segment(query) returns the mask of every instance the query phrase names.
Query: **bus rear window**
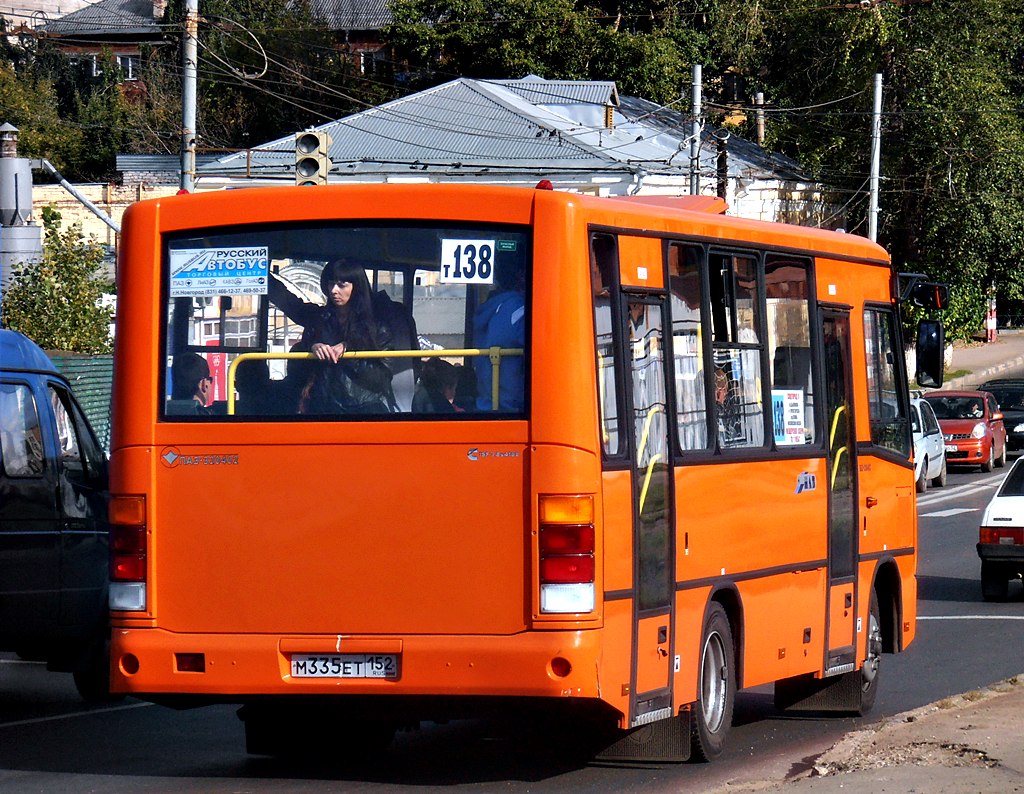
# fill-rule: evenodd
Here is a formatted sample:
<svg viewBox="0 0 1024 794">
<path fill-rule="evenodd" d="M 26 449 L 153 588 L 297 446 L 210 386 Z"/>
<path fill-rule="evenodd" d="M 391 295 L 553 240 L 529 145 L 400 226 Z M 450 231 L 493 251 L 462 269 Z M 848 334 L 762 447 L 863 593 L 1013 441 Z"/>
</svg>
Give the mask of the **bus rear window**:
<svg viewBox="0 0 1024 794">
<path fill-rule="evenodd" d="M 165 238 L 164 285 L 166 300 L 164 400 L 159 413 L 165 421 L 299 420 L 516 418 L 525 416 L 527 405 L 530 237 L 522 227 L 320 224 L 211 229 Z"/>
</svg>

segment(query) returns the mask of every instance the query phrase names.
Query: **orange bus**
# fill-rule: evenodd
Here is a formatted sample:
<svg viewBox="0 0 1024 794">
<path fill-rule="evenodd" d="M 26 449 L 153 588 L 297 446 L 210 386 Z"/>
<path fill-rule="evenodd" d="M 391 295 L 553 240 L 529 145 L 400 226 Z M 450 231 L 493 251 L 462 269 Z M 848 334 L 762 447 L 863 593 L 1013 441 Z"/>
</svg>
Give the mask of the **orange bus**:
<svg viewBox="0 0 1024 794">
<path fill-rule="evenodd" d="M 774 682 L 780 707 L 862 711 L 876 698 L 880 653 L 904 650 L 915 633 L 916 517 L 900 297 L 930 295 L 928 285 L 901 282 L 882 248 L 854 235 L 728 217 L 716 198 L 601 198 L 540 189 L 487 186 L 377 185 L 245 189 L 144 201 L 128 209 L 119 255 L 111 511 L 112 690 L 172 706 L 238 702 L 250 753 L 389 741 L 395 729 L 422 721 L 518 712 L 562 714 L 580 730 L 609 725 L 605 757 L 679 760 L 716 757 L 726 740 L 737 689 Z M 935 378 L 941 326 L 926 320 L 918 367 Z"/>
</svg>

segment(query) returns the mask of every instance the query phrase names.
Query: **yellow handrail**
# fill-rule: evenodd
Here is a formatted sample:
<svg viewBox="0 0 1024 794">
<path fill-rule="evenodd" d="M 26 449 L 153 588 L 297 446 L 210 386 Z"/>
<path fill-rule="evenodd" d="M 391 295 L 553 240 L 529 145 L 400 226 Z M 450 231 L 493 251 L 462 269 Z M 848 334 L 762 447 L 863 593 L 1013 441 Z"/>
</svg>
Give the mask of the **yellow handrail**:
<svg viewBox="0 0 1024 794">
<path fill-rule="evenodd" d="M 643 455 L 649 435 L 650 427 L 654 417 L 659 412 L 664 410 L 662 404 L 655 404 L 648 410 L 642 431 L 640 443 L 638 444 L 637 459 L 638 464 L 642 459 Z"/>
<path fill-rule="evenodd" d="M 830 450 L 834 443 L 836 430 L 837 430 L 839 418 L 846 410 L 846 405 L 841 405 L 836 410 L 834 414 L 829 437 L 829 444 Z"/>
<path fill-rule="evenodd" d="M 521 356 L 525 353 L 523 348 L 508 348 L 492 347 L 490 348 L 472 348 L 429 350 L 357 351 L 346 351 L 340 358 L 353 359 L 416 358 L 462 357 L 467 358 L 488 355 L 492 364 L 492 411 L 498 408 L 498 394 L 500 361 L 502 356 Z M 241 362 L 252 360 L 318 359 L 313 353 L 268 353 L 242 353 L 232 361 L 228 369 L 227 388 L 227 415 L 234 415 L 235 404 L 234 387 L 236 369 Z"/>
<path fill-rule="evenodd" d="M 835 451 L 836 454 L 833 463 L 830 479 L 830 490 L 834 490 L 835 482 L 837 475 L 840 462 L 843 456 L 847 451 L 847 447 L 844 446 Z"/>
<path fill-rule="evenodd" d="M 649 462 L 647 467 L 640 497 L 639 508 L 639 512 L 642 517 L 646 498 L 654 466 L 662 457 L 660 453 L 656 453 Z"/>
</svg>

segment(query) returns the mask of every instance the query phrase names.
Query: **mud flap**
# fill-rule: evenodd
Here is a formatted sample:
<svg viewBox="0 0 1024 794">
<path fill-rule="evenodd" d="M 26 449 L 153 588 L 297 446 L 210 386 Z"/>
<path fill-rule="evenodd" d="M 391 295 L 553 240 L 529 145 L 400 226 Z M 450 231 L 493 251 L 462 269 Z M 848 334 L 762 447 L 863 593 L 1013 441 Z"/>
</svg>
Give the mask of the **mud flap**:
<svg viewBox="0 0 1024 794">
<path fill-rule="evenodd" d="M 775 682 L 774 702 L 777 709 L 804 712 L 860 712 L 863 680 L 861 670 L 855 670 L 844 674 L 823 678 L 815 678 L 811 673 Z"/>
<path fill-rule="evenodd" d="M 690 760 L 691 748 L 691 711 L 687 709 L 677 716 L 659 720 L 623 731 L 617 731 L 613 741 L 595 756 L 595 760 L 601 762 L 618 762 L 622 761 L 664 763 L 682 763 Z"/>
</svg>

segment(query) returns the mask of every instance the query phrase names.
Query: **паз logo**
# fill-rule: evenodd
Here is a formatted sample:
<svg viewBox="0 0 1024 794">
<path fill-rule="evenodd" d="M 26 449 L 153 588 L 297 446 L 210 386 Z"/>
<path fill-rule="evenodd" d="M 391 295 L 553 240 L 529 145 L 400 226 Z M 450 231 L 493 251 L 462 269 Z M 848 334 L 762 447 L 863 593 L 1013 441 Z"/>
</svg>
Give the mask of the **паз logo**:
<svg viewBox="0 0 1024 794">
<path fill-rule="evenodd" d="M 804 472 L 798 475 L 795 493 L 799 494 L 806 491 L 816 490 L 816 476 L 812 473 L 808 472 Z"/>
<path fill-rule="evenodd" d="M 180 457 L 180 455 L 176 449 L 177 448 L 169 447 L 163 450 L 160 456 L 160 458 L 166 467 L 174 467 Z"/>
</svg>

